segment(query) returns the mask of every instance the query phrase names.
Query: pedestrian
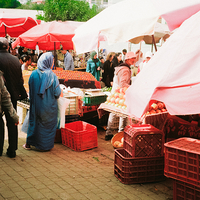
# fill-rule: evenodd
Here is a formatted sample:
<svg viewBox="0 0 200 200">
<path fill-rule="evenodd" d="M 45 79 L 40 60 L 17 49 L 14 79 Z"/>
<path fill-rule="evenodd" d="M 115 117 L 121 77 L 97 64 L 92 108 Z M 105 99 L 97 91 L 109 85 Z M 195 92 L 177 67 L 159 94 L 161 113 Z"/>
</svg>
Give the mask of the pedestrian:
<svg viewBox="0 0 200 200">
<path fill-rule="evenodd" d="M 122 58 L 122 54 L 123 53 L 120 52 L 116 53 L 112 61 L 114 69 L 117 65 L 118 67 L 122 62 L 123 64 Z"/>
<path fill-rule="evenodd" d="M 6 88 L 4 84 L 3 75 L 3 74 L 0 70 L 0 156 L 2 156 L 4 143 L 4 121 L 2 117 L 3 113 L 3 112 L 7 114 L 12 119 L 15 126 L 17 126 L 19 122 L 19 117 L 18 117 L 16 112 L 12 104 L 10 95 Z M 7 152 L 7 155 L 12 158 L 13 157 L 15 157 L 15 155 L 9 154 L 8 150 Z M 11 139 L 10 137 L 9 140 Z"/>
<path fill-rule="evenodd" d="M 73 71 L 74 69 L 74 62 L 72 56 L 68 51 L 63 49 L 62 47 L 61 50 L 61 51 L 64 56 L 64 70 L 69 70 Z"/>
<path fill-rule="evenodd" d="M 127 53 L 127 51 L 128 50 L 124 49 L 122 51 L 123 56 L 122 61 L 125 62 L 125 57 Z"/>
<path fill-rule="evenodd" d="M 107 58 L 103 66 L 104 72 L 102 75 L 103 79 L 102 77 L 102 82 L 104 82 L 105 86 L 108 87 L 112 87 L 113 83 L 114 71 L 114 67 L 112 61 L 115 55 L 115 52 L 110 52 L 107 56 Z"/>
<path fill-rule="evenodd" d="M 22 67 L 22 72 L 24 70 L 28 70 L 28 66 L 31 65 L 32 61 L 31 60 L 31 56 L 27 55 L 22 57 L 23 63 L 21 69 Z"/>
<path fill-rule="evenodd" d="M 54 58 L 52 52 L 48 52 L 42 54 L 37 63 L 38 70 L 33 71 L 29 79 L 29 92 L 30 104 L 29 125 L 27 135 L 26 144 L 23 145 L 23 148 L 27 149 L 31 149 L 31 145 L 36 147 L 37 149 L 46 151 L 52 149 L 54 146 L 54 140 L 56 133 L 57 123 L 58 107 L 57 100 L 61 94 L 61 90 L 58 79 L 52 69 L 54 62 Z"/>
<path fill-rule="evenodd" d="M 9 53 L 8 54 L 8 50 L 9 44 L 7 39 L 3 37 L 0 37 L 0 69 L 3 73 L 4 81 L 5 79 L 5 85 L 7 89 L 11 96 L 11 99 L 14 109 L 17 110 L 17 100 L 19 100 L 27 98 L 27 94 L 25 89 L 23 85 L 23 79 L 22 74 L 21 65 L 17 57 L 14 56 Z M 10 157 L 15 157 L 16 155 L 16 151 L 18 147 L 18 131 L 17 127 L 8 113 L 5 113 L 6 121 L 7 122 L 8 136 L 9 146 L 7 150 L 7 155 Z"/>
<path fill-rule="evenodd" d="M 28 50 L 26 47 L 24 47 L 20 55 L 23 56 L 24 55 L 25 56 L 29 55 Z"/>
<path fill-rule="evenodd" d="M 135 52 L 136 56 L 136 61 L 135 65 L 132 70 L 132 76 L 134 77 L 138 74 L 138 70 L 139 66 L 143 61 L 143 54 L 141 50 L 140 49 Z"/>
<path fill-rule="evenodd" d="M 95 80 L 100 81 L 100 61 L 97 57 L 97 53 L 98 52 L 95 51 L 91 52 L 90 57 L 91 58 L 87 61 L 86 72 L 92 73 L 91 74 L 97 79 Z"/>
<path fill-rule="evenodd" d="M 146 52 L 144 61 L 140 63 L 139 67 L 138 68 L 138 74 L 142 69 L 143 71 L 143 67 L 144 69 L 147 63 L 148 63 L 152 56 L 152 54 L 149 50 L 149 52 Z"/>
<path fill-rule="evenodd" d="M 136 60 L 136 55 L 132 52 L 128 52 L 126 55 L 125 59 L 125 63 L 120 64 L 118 67 L 115 67 L 115 72 L 113 80 L 113 85 L 111 93 L 115 93 L 114 92 L 118 87 L 121 88 L 127 88 L 130 86 L 131 82 L 131 71 L 130 66 L 134 64 Z M 105 140 L 109 140 L 112 139 L 113 135 L 113 130 L 115 122 L 116 122 L 118 117 L 115 114 L 111 113 L 109 115 L 107 128 L 105 138 Z M 123 131 L 126 124 L 126 118 L 124 118 L 120 117 L 119 122 L 119 127 L 118 131 L 120 132 Z"/>
<path fill-rule="evenodd" d="M 102 77 L 102 73 L 104 72 L 103 67 L 103 66 L 105 62 L 104 58 L 102 57 L 99 58 L 100 62 L 100 70 L 101 68 L 100 73 L 100 77 Z"/>
</svg>

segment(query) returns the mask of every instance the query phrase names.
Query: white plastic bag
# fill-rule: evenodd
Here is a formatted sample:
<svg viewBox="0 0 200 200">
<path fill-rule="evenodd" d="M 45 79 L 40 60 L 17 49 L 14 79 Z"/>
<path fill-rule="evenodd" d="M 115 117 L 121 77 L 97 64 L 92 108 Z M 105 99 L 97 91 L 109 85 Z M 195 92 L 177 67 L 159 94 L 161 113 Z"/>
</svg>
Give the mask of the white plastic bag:
<svg viewBox="0 0 200 200">
<path fill-rule="evenodd" d="M 29 120 L 29 115 L 30 111 L 28 110 L 24 121 L 21 129 L 22 132 L 27 133 L 28 132 Z"/>
<path fill-rule="evenodd" d="M 58 129 L 63 128 L 65 128 L 65 111 L 68 106 L 69 106 L 70 102 L 70 100 L 66 98 L 62 97 L 59 97 L 58 101 L 57 99 L 58 105 L 58 112 L 57 123 L 57 127 Z"/>
</svg>

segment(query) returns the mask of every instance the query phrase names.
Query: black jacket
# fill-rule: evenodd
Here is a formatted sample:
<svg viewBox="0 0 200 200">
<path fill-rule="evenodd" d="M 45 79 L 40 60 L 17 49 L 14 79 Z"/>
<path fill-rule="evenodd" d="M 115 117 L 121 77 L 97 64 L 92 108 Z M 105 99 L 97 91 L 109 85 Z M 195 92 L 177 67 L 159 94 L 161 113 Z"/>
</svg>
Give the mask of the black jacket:
<svg viewBox="0 0 200 200">
<path fill-rule="evenodd" d="M 111 87 L 110 81 L 111 82 L 113 81 L 114 73 L 114 68 L 112 63 L 108 60 L 106 60 L 103 66 L 104 72 L 102 75 L 103 79 L 102 77 L 102 80 L 105 84 L 107 87 Z"/>
<path fill-rule="evenodd" d="M 3 75 L 6 87 L 9 92 L 10 93 L 12 102 L 16 102 L 17 100 L 26 98 L 27 96 L 26 90 L 25 89 L 23 85 L 24 81 L 23 80 L 22 74 L 21 65 L 17 57 L 14 56 L 7 52 L 7 50 L 0 50 L 0 69 L 3 73 Z"/>
</svg>

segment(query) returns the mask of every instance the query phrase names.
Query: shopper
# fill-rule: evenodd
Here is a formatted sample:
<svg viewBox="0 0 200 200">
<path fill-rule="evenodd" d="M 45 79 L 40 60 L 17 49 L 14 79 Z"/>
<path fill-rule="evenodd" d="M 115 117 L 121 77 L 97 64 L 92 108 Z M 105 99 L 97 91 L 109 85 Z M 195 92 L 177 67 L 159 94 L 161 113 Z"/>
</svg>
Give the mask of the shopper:
<svg viewBox="0 0 200 200">
<path fill-rule="evenodd" d="M 118 87 L 122 88 L 127 87 L 127 88 L 130 86 L 131 82 L 131 71 L 130 66 L 134 64 L 136 60 L 136 55 L 132 52 L 128 52 L 126 55 L 125 59 L 125 63 L 120 64 L 118 67 L 115 67 L 115 73 L 113 81 L 113 85 L 111 93 L 113 93 Z M 105 138 L 105 140 L 110 140 L 113 136 L 113 130 L 114 124 L 117 120 L 116 119 L 118 118 L 115 114 L 111 113 L 109 115 L 107 128 Z M 123 131 L 124 128 L 126 124 L 126 118 L 124 118 L 120 117 L 119 124 L 119 132 Z"/>
<path fill-rule="evenodd" d="M 61 50 L 61 51 L 64 56 L 64 70 L 72 70 L 73 72 L 74 68 L 74 63 L 72 55 L 66 50 L 65 51 L 62 47 Z"/>
<path fill-rule="evenodd" d="M 23 80 L 21 68 L 21 65 L 17 57 L 16 57 L 7 52 L 9 45 L 8 41 L 5 37 L 0 37 L 0 69 L 3 73 L 4 81 L 5 79 L 5 85 L 7 89 L 11 96 L 11 100 L 14 108 L 17 109 L 17 100 L 27 98 L 27 94 L 25 89 L 23 85 Z M 17 127 L 8 113 L 5 113 L 6 121 L 7 122 L 8 136 L 9 145 L 7 151 L 7 155 L 10 157 L 15 157 L 16 155 L 16 151 L 18 147 L 18 131 Z"/>
<path fill-rule="evenodd" d="M 31 60 L 31 56 L 28 55 L 27 57 L 27 55 L 22 57 L 23 64 L 21 68 L 22 68 L 22 72 L 24 70 L 28 70 L 28 66 L 31 65 L 32 61 Z"/>
<path fill-rule="evenodd" d="M 103 79 L 102 77 L 102 82 L 104 83 L 106 87 L 111 87 L 113 85 L 114 69 L 112 61 L 115 55 L 115 53 L 114 52 L 110 52 L 107 56 L 107 58 L 103 66 L 104 72 L 102 75 Z"/>
<path fill-rule="evenodd" d="M 122 61 L 125 62 L 125 57 L 127 53 L 127 51 L 128 50 L 124 49 L 122 51 L 123 56 Z"/>
<path fill-rule="evenodd" d="M 30 149 L 31 145 L 35 147 L 40 150 L 51 150 L 54 146 L 54 140 L 56 132 L 57 125 L 57 121 L 58 107 L 57 100 L 61 94 L 61 90 L 59 84 L 57 76 L 53 73 L 52 69 L 54 62 L 53 56 L 51 52 L 46 53 L 42 54 L 37 63 L 38 70 L 33 71 L 29 79 L 29 87 L 30 93 L 29 91 L 30 104 L 29 125 L 26 142 L 27 143 L 22 146 L 26 149 Z"/>
<path fill-rule="evenodd" d="M 2 156 L 4 143 L 4 122 L 2 118 L 3 112 L 4 112 L 12 119 L 14 124 L 17 126 L 18 124 L 19 118 L 16 113 L 15 109 L 14 109 L 12 104 L 10 95 L 6 88 L 4 84 L 3 75 L 3 74 L 0 70 L 0 156 Z M 10 157 L 15 157 L 14 155 L 10 155 L 7 151 L 7 155 Z"/>
<path fill-rule="evenodd" d="M 146 52 L 144 61 L 140 63 L 139 67 L 138 68 L 138 74 L 142 69 L 143 71 L 143 67 L 144 69 L 147 63 L 148 63 L 152 56 L 152 53 L 150 52 Z"/>
<path fill-rule="evenodd" d="M 100 69 L 101 71 L 100 66 L 100 61 L 97 57 L 97 52 L 93 51 L 92 53 L 91 51 L 90 57 L 91 57 L 87 62 L 86 72 L 88 72 L 92 74 L 96 79 L 98 81 L 100 81 Z"/>
<path fill-rule="evenodd" d="M 123 63 L 122 58 L 122 54 L 123 53 L 119 52 L 117 53 L 116 53 L 112 61 L 113 65 L 114 68 L 118 66 L 122 63 Z"/>
</svg>

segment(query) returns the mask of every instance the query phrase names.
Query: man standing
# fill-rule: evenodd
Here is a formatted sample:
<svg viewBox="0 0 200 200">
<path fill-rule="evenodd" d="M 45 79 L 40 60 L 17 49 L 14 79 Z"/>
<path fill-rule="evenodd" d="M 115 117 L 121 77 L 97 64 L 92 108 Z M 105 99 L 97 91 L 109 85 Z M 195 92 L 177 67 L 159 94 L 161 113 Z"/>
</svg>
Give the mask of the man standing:
<svg viewBox="0 0 200 200">
<path fill-rule="evenodd" d="M 0 70 L 0 156 L 2 156 L 4 143 L 4 122 L 2 117 L 2 113 L 4 112 L 8 114 L 15 124 L 16 125 L 17 125 L 19 121 L 19 117 L 18 117 L 16 112 L 14 108 L 13 107 L 11 100 L 10 95 L 6 88 L 4 84 L 4 82 L 2 76 L 3 74 Z"/>
<path fill-rule="evenodd" d="M 72 70 L 73 72 L 74 68 L 74 64 L 73 59 L 71 55 L 67 50 L 63 50 L 63 48 L 61 48 L 61 51 L 64 56 L 64 70 Z"/>
<path fill-rule="evenodd" d="M 0 69 L 3 73 L 3 77 L 5 82 L 5 87 L 6 85 L 7 89 L 11 96 L 11 101 L 16 111 L 17 107 L 17 100 L 27 98 L 27 94 L 23 85 L 23 79 L 22 74 L 21 65 L 17 57 L 14 56 L 9 53 L 8 54 L 8 49 L 9 45 L 8 41 L 6 38 L 0 37 Z M 7 150 L 7 155 L 12 158 L 16 156 L 16 151 L 18 147 L 18 132 L 17 127 L 8 113 L 5 112 L 6 121 L 7 121 L 8 134 L 8 138 L 9 146 Z"/>
<path fill-rule="evenodd" d="M 124 88 L 124 87 L 128 88 L 130 86 L 131 82 L 131 71 L 130 66 L 134 64 L 136 60 L 136 55 L 132 52 L 128 52 L 126 55 L 125 59 L 125 63 L 120 64 L 119 66 L 115 67 L 115 71 L 113 81 L 113 87 L 111 93 L 115 93 L 114 92 L 118 87 L 120 88 Z M 113 136 L 112 130 L 116 121 L 117 116 L 115 114 L 111 113 L 109 115 L 107 128 L 105 138 L 105 140 L 110 140 Z M 126 125 L 126 118 L 124 118 L 120 117 L 119 124 L 119 132 L 123 131 L 123 130 Z"/>
<path fill-rule="evenodd" d="M 125 62 L 125 57 L 127 53 L 127 51 L 128 50 L 124 49 L 122 51 L 123 56 L 122 61 Z"/>
</svg>

